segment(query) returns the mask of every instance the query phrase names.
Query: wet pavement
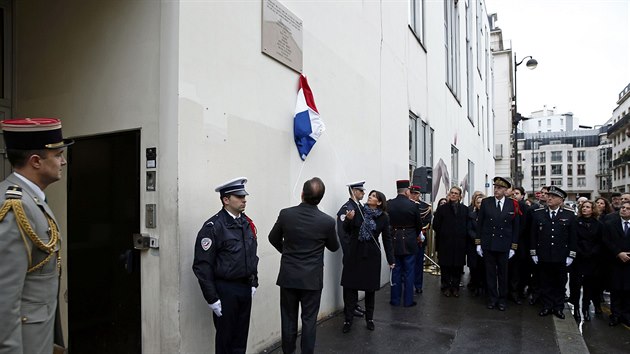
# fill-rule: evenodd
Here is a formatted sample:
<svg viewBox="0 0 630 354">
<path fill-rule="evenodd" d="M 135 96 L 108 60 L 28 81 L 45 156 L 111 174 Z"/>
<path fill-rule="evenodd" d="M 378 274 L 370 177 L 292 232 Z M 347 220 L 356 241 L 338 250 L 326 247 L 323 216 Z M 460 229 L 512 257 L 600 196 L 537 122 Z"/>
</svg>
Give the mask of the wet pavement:
<svg viewBox="0 0 630 354">
<path fill-rule="evenodd" d="M 527 304 L 519 305 L 509 302 L 506 312 L 487 309 L 485 296 L 475 297 L 465 288 L 461 288 L 459 298 L 443 296 L 439 290 L 439 277 L 425 273 L 424 292 L 416 296 L 417 306 L 406 308 L 389 306 L 389 285 L 376 292 L 376 305 L 374 317 L 376 331 L 370 331 L 366 328 L 364 319 L 356 317 L 350 332 L 345 334 L 341 331 L 344 319 L 340 312 L 320 322 L 317 329 L 316 353 L 410 353 L 414 352 L 443 353 L 630 353 L 630 328 L 624 326 L 608 327 L 608 315 L 594 316 L 591 322 L 575 323 L 569 308 L 565 309 L 566 319 L 562 320 L 553 316 L 539 317 L 540 306 Z M 262 353 L 282 353 L 279 342 Z M 584 338 L 580 332 L 580 327 L 584 333 Z"/>
</svg>

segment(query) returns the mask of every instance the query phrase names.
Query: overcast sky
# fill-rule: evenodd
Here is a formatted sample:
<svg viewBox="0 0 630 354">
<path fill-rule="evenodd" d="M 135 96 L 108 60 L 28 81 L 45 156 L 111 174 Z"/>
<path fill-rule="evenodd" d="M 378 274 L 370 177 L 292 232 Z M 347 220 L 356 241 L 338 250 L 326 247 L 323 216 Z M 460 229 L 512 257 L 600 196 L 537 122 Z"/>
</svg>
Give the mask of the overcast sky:
<svg viewBox="0 0 630 354">
<path fill-rule="evenodd" d="M 497 13 L 498 17 L 497 26 L 502 29 L 504 42 L 510 43 L 518 61 L 531 54 L 538 62 L 538 67 L 533 70 L 526 69 L 525 62 L 518 67 L 517 81 L 518 111 L 528 117 L 532 111 L 541 110 L 545 104 L 548 108 L 556 107 L 556 113 L 572 112 L 581 125 L 602 125 L 611 117 L 620 93 L 630 82 L 630 0 L 485 0 L 488 14 Z"/>
</svg>

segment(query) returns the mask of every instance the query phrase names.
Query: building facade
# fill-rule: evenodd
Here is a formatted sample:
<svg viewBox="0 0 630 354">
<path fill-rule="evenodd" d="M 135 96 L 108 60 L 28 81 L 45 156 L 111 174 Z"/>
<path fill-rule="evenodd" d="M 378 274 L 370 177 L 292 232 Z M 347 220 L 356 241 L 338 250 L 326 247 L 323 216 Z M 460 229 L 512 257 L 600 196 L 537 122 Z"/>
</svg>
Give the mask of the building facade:
<svg viewBox="0 0 630 354">
<path fill-rule="evenodd" d="M 0 112 L 3 117 L 61 117 L 65 135 L 78 141 L 68 150 L 69 164 L 63 180 L 45 191 L 63 231 L 62 318 L 70 349 L 77 352 L 195 353 L 213 351 L 214 331 L 211 314 L 192 272 L 193 243 L 200 226 L 221 207 L 214 186 L 235 176 L 248 176 L 248 213 L 258 228 L 260 286 L 253 303 L 248 352 L 259 352 L 280 339 L 279 289 L 275 284 L 281 256 L 265 241 L 280 209 L 299 203 L 302 182 L 319 175 L 328 187 L 320 209 L 332 216 L 347 198 L 346 182 L 365 178 L 367 187 L 395 196 L 395 180 L 410 177 L 410 171 L 421 166 L 433 167 L 432 201 L 444 196 L 451 185 L 463 186 L 469 195 L 474 190 L 489 191 L 489 181 L 494 175 L 494 132 L 493 61 L 490 52 L 490 25 L 483 0 L 437 2 L 422 0 L 369 2 L 223 1 L 15 1 L 1 0 L 4 50 Z M 264 52 L 262 11 L 271 9 L 297 30 L 288 37 L 286 27 L 276 28 L 274 44 L 286 55 L 301 51 L 301 72 L 307 76 L 326 130 L 305 161 L 300 160 L 293 139 L 293 120 L 299 72 Z M 325 253 L 325 281 L 320 314 L 324 318 L 343 306 L 340 288 L 341 253 Z M 133 249 L 134 234 L 152 239 L 150 249 Z M 388 270 L 384 267 L 381 279 L 387 280 Z"/>
<path fill-rule="evenodd" d="M 579 127 L 574 122 L 574 118 L 571 112 L 559 114 L 555 112 L 555 106 L 552 110 L 545 107 L 541 110 L 532 112 L 530 117 L 528 117 L 520 122 L 519 127 L 522 132 L 527 133 L 557 132 L 568 131 L 572 131 Z"/>
<path fill-rule="evenodd" d="M 608 131 L 608 138 L 612 143 L 612 187 L 615 192 L 626 192 L 630 191 L 630 171 L 628 167 L 630 163 L 630 85 L 629 83 L 619 94 L 616 107 L 613 111 L 612 121 L 612 125 Z"/>
</svg>

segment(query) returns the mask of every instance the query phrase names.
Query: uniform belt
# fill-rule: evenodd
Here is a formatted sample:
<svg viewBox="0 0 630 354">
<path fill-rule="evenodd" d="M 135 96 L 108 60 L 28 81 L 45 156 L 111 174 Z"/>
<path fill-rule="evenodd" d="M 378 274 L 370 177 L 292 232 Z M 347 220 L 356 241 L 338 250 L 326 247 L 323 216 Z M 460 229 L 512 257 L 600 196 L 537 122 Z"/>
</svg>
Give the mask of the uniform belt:
<svg viewBox="0 0 630 354">
<path fill-rule="evenodd" d="M 395 231 L 396 230 L 403 229 L 401 230 L 407 229 L 416 228 L 416 227 L 412 225 L 410 226 L 394 226 L 392 227 Z"/>
<path fill-rule="evenodd" d="M 250 277 L 242 277 L 244 278 L 226 279 L 222 278 L 218 279 L 218 280 L 230 283 L 237 283 L 248 284 L 248 286 L 251 282 L 251 281 Z"/>
</svg>

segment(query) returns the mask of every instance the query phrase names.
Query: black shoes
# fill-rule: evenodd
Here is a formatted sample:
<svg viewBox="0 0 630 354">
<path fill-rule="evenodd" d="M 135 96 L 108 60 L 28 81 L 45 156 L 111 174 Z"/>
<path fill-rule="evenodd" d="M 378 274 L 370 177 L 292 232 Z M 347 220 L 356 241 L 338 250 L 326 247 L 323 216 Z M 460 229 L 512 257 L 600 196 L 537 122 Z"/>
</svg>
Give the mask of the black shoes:
<svg viewBox="0 0 630 354">
<path fill-rule="evenodd" d="M 506 309 L 506 305 L 501 303 L 499 303 L 498 306 L 497 306 L 500 311 L 505 311 Z"/>
<path fill-rule="evenodd" d="M 368 330 L 374 331 L 375 327 L 374 322 L 373 320 L 366 320 L 366 326 Z"/>
<path fill-rule="evenodd" d="M 446 297 L 450 297 L 451 295 L 449 289 L 442 289 L 442 294 Z"/>
<path fill-rule="evenodd" d="M 342 330 L 343 333 L 348 333 L 351 329 L 352 323 L 350 322 L 344 322 Z"/>
<path fill-rule="evenodd" d="M 543 317 L 548 315 L 551 314 L 551 310 L 549 309 L 544 309 L 540 311 L 539 316 Z"/>
<path fill-rule="evenodd" d="M 488 303 L 487 306 L 488 309 L 493 309 L 495 308 L 495 304 L 493 303 Z"/>
<path fill-rule="evenodd" d="M 564 316 L 563 310 L 554 310 L 553 313 L 556 317 L 561 319 L 565 319 L 565 314 Z"/>
<path fill-rule="evenodd" d="M 415 293 L 418 294 L 422 294 L 423 292 L 423 290 L 421 289 L 415 289 Z"/>
</svg>

